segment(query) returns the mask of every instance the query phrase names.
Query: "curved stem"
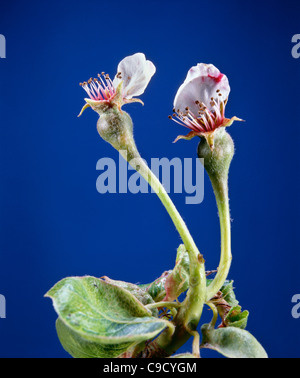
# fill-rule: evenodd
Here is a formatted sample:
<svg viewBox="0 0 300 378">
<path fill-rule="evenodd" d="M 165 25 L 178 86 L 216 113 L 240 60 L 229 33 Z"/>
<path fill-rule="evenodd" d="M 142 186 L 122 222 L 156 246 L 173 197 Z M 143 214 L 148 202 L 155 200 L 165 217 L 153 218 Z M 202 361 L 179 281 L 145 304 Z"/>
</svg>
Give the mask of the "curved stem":
<svg viewBox="0 0 300 378">
<path fill-rule="evenodd" d="M 170 334 L 162 333 L 155 341 L 159 348 L 164 350 L 170 355 L 186 342 L 191 335 L 191 331 L 195 330 L 199 322 L 206 296 L 206 277 L 205 273 L 204 260 L 197 247 L 185 223 L 163 186 L 144 161 L 140 156 L 132 139 L 130 145 L 130 149 L 125 151 L 120 151 L 121 154 L 141 175 L 149 184 L 160 199 L 166 209 L 179 233 L 189 255 L 190 263 L 190 285 L 185 299 L 181 305 L 174 320 L 176 327 L 174 334 L 170 338 Z M 130 155 L 130 161 L 128 158 Z"/>
<path fill-rule="evenodd" d="M 231 263 L 232 258 L 231 249 L 231 233 L 230 216 L 228 194 L 227 176 L 225 180 L 219 180 L 214 177 L 210 177 L 214 191 L 216 199 L 219 215 L 221 235 L 221 255 L 218 270 L 216 275 L 214 279 L 207 289 L 206 301 L 208 301 L 220 290 L 224 283 L 228 275 Z"/>
<path fill-rule="evenodd" d="M 210 323 L 210 327 L 213 328 L 214 328 L 217 321 L 218 315 L 217 307 L 213 304 L 213 303 L 209 302 L 207 304 L 211 309 L 213 311 L 213 315 L 212 319 Z"/>
<path fill-rule="evenodd" d="M 186 225 L 169 196 L 160 182 L 157 178 L 147 166 L 145 166 L 145 171 L 142 169 L 138 170 L 142 176 L 147 179 L 149 183 L 158 196 L 165 207 L 182 239 L 190 258 L 190 290 L 193 294 L 182 307 L 188 307 L 188 311 L 186 315 L 185 323 L 188 324 L 195 319 L 200 318 L 199 312 L 204 303 L 206 287 L 206 279 L 203 256 L 200 253 Z M 148 175 L 145 177 L 145 172 Z"/>
<path fill-rule="evenodd" d="M 194 338 L 192 346 L 193 354 L 196 358 L 200 358 L 200 336 L 198 332 L 196 331 L 191 331 L 191 334 Z"/>
</svg>

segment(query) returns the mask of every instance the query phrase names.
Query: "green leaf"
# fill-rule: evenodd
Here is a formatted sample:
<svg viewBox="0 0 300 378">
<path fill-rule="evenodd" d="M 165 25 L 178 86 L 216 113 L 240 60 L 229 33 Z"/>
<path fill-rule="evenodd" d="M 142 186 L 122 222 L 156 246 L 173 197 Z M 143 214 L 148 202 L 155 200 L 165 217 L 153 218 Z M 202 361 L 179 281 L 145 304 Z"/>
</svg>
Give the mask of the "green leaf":
<svg viewBox="0 0 300 378">
<path fill-rule="evenodd" d="M 225 281 L 225 282 L 221 289 L 223 299 L 225 299 L 228 304 L 233 307 L 238 305 L 239 303 L 237 299 L 236 298 L 233 288 L 233 280 L 229 281 Z"/>
<path fill-rule="evenodd" d="M 189 285 L 189 257 L 185 247 L 182 243 L 177 249 L 176 264 L 172 272 L 168 275 L 166 279 L 165 286 L 166 295 L 164 299 L 166 301 L 172 301 L 179 297 L 180 295 L 188 289 Z"/>
<path fill-rule="evenodd" d="M 183 267 L 185 271 L 189 274 L 189 266 L 190 264 L 189 255 L 186 249 L 184 244 L 180 244 L 177 250 L 176 263 L 176 265 L 179 264 Z"/>
<path fill-rule="evenodd" d="M 168 301 L 172 301 L 179 297 L 179 295 L 187 290 L 189 285 L 189 257 L 185 247 L 182 243 L 177 249 L 176 264 L 173 270 L 166 271 L 157 279 L 153 282 L 149 284 L 139 285 L 140 288 L 148 292 L 155 302 Z"/>
<path fill-rule="evenodd" d="M 155 303 L 155 302 L 152 297 L 146 290 L 142 288 L 137 285 L 123 281 L 117 280 L 113 280 L 105 276 L 106 277 L 102 277 L 103 280 L 108 283 L 124 288 L 137 298 L 144 306 L 148 304 Z M 158 315 L 158 310 L 156 309 L 151 309 L 152 315 L 157 317 Z"/>
<path fill-rule="evenodd" d="M 114 344 L 101 344 L 98 342 L 91 341 L 83 337 L 77 332 L 68 327 L 59 317 L 56 322 L 56 328 L 59 339 L 63 347 L 69 354 L 75 358 L 115 358 L 123 353 L 132 346 L 132 343 Z"/>
<path fill-rule="evenodd" d="M 246 329 L 249 313 L 247 310 L 241 312 L 241 306 L 234 306 L 236 307 L 232 307 L 226 316 L 224 320 L 223 320 L 226 326 L 237 327 L 242 329 Z"/>
<path fill-rule="evenodd" d="M 261 345 L 249 332 L 239 328 L 231 327 L 215 329 L 211 328 L 207 323 L 201 327 L 202 337 L 203 335 L 201 346 L 203 348 L 207 348 L 215 350 L 221 354 L 229 358 L 268 358 L 267 354 L 264 349 Z"/>
<path fill-rule="evenodd" d="M 129 346 L 153 338 L 165 328 L 171 324 L 167 321 L 153 317 L 151 311 L 145 308 L 143 304 L 133 295 L 128 291 L 123 288 L 90 276 L 84 277 L 70 277 L 62 280 L 55 285 L 46 295 L 52 299 L 54 307 L 60 319 L 58 323 L 58 327 L 62 344 L 70 351 L 77 350 L 76 357 L 79 353 L 90 355 L 98 355 L 94 350 L 97 343 L 99 346 L 99 355 L 103 354 L 102 350 L 115 349 L 119 349 L 115 346 L 118 344 L 120 349 L 120 354 L 126 350 Z M 61 323 L 65 325 L 67 327 L 62 327 Z"/>
<path fill-rule="evenodd" d="M 229 281 L 230 280 L 226 280 L 220 290 L 221 294 L 222 292 L 222 297 L 231 307 L 236 306 L 239 304 L 239 303 L 236 298 L 233 288 L 233 280 Z M 213 279 L 207 279 L 206 286 L 208 287 L 213 281 Z"/>
<path fill-rule="evenodd" d="M 230 326 L 239 328 L 244 329 L 246 328 L 249 315 L 249 312 L 246 310 L 242 312 L 237 299 L 236 298 L 233 288 L 233 281 L 225 281 L 224 285 L 211 301 L 217 308 L 219 314 L 222 320 L 221 327 L 226 327 Z"/>
<path fill-rule="evenodd" d="M 169 274 L 173 272 L 170 270 L 165 272 L 158 278 L 153 282 L 149 284 L 139 285 L 139 287 L 143 289 L 152 297 L 155 302 L 159 302 L 163 300 L 164 299 L 166 294 L 165 287 L 166 280 Z"/>
</svg>

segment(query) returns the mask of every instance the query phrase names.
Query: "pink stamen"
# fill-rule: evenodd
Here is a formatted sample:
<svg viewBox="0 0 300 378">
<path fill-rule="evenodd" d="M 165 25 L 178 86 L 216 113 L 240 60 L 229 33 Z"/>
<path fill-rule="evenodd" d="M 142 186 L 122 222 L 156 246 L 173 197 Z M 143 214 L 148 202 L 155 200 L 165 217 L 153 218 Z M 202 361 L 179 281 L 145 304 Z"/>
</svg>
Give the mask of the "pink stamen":
<svg viewBox="0 0 300 378">
<path fill-rule="evenodd" d="M 109 101 L 114 97 L 116 93 L 116 89 L 115 89 L 111 80 L 108 76 L 104 76 L 104 80 L 99 74 L 98 77 L 100 79 L 90 79 L 86 82 L 80 83 L 80 84 L 86 92 L 91 99 L 95 101 Z"/>
<path fill-rule="evenodd" d="M 213 101 L 211 112 L 203 103 L 197 102 L 196 103 L 199 107 L 199 115 L 197 116 L 187 108 L 185 112 L 180 111 L 179 109 L 175 110 L 173 116 L 168 117 L 177 123 L 188 128 L 197 133 L 201 134 L 213 131 L 219 127 L 223 124 L 225 118 L 224 114 L 225 104 L 224 102 L 218 99 Z"/>
</svg>

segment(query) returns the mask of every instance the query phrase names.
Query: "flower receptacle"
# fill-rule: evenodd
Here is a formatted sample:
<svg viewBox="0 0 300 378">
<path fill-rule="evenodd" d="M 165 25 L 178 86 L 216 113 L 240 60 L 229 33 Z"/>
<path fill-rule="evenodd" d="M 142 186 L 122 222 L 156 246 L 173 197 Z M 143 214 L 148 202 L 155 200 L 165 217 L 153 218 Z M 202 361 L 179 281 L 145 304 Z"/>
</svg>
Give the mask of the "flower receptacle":
<svg viewBox="0 0 300 378">
<path fill-rule="evenodd" d="M 133 125 L 132 120 L 130 116 L 127 112 L 119 110 L 115 105 L 100 116 L 97 122 L 97 130 L 99 134 L 105 141 L 109 143 L 117 150 L 121 152 L 126 151 L 127 155 L 126 157 L 128 161 L 129 160 L 139 157 L 135 144 L 133 136 Z"/>
<path fill-rule="evenodd" d="M 211 147 L 211 143 L 203 136 L 200 141 L 197 152 L 200 159 L 204 159 L 204 166 L 212 181 L 213 180 L 227 180 L 228 173 L 230 164 L 234 154 L 234 144 L 232 139 L 230 135 L 226 132 L 225 128 L 220 128 L 214 131 L 213 140 L 213 150 Z"/>
</svg>

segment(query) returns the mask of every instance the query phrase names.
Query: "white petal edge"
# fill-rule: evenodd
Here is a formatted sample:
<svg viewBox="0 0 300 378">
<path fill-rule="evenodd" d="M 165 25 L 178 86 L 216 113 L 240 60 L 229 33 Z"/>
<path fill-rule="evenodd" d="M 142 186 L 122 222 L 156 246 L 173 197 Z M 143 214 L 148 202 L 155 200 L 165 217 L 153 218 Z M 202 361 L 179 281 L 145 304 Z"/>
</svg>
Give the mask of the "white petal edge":
<svg viewBox="0 0 300 378">
<path fill-rule="evenodd" d="M 156 71 L 156 67 L 151 61 L 147 60 L 143 53 L 136 53 L 136 54 L 129 56 L 125 58 L 119 63 L 117 72 L 118 72 L 113 81 L 115 89 L 122 80 L 123 82 L 123 96 L 127 99 L 131 99 L 132 97 L 141 95 L 145 90 L 149 82 Z M 117 77 L 120 73 L 121 78 Z"/>
</svg>

